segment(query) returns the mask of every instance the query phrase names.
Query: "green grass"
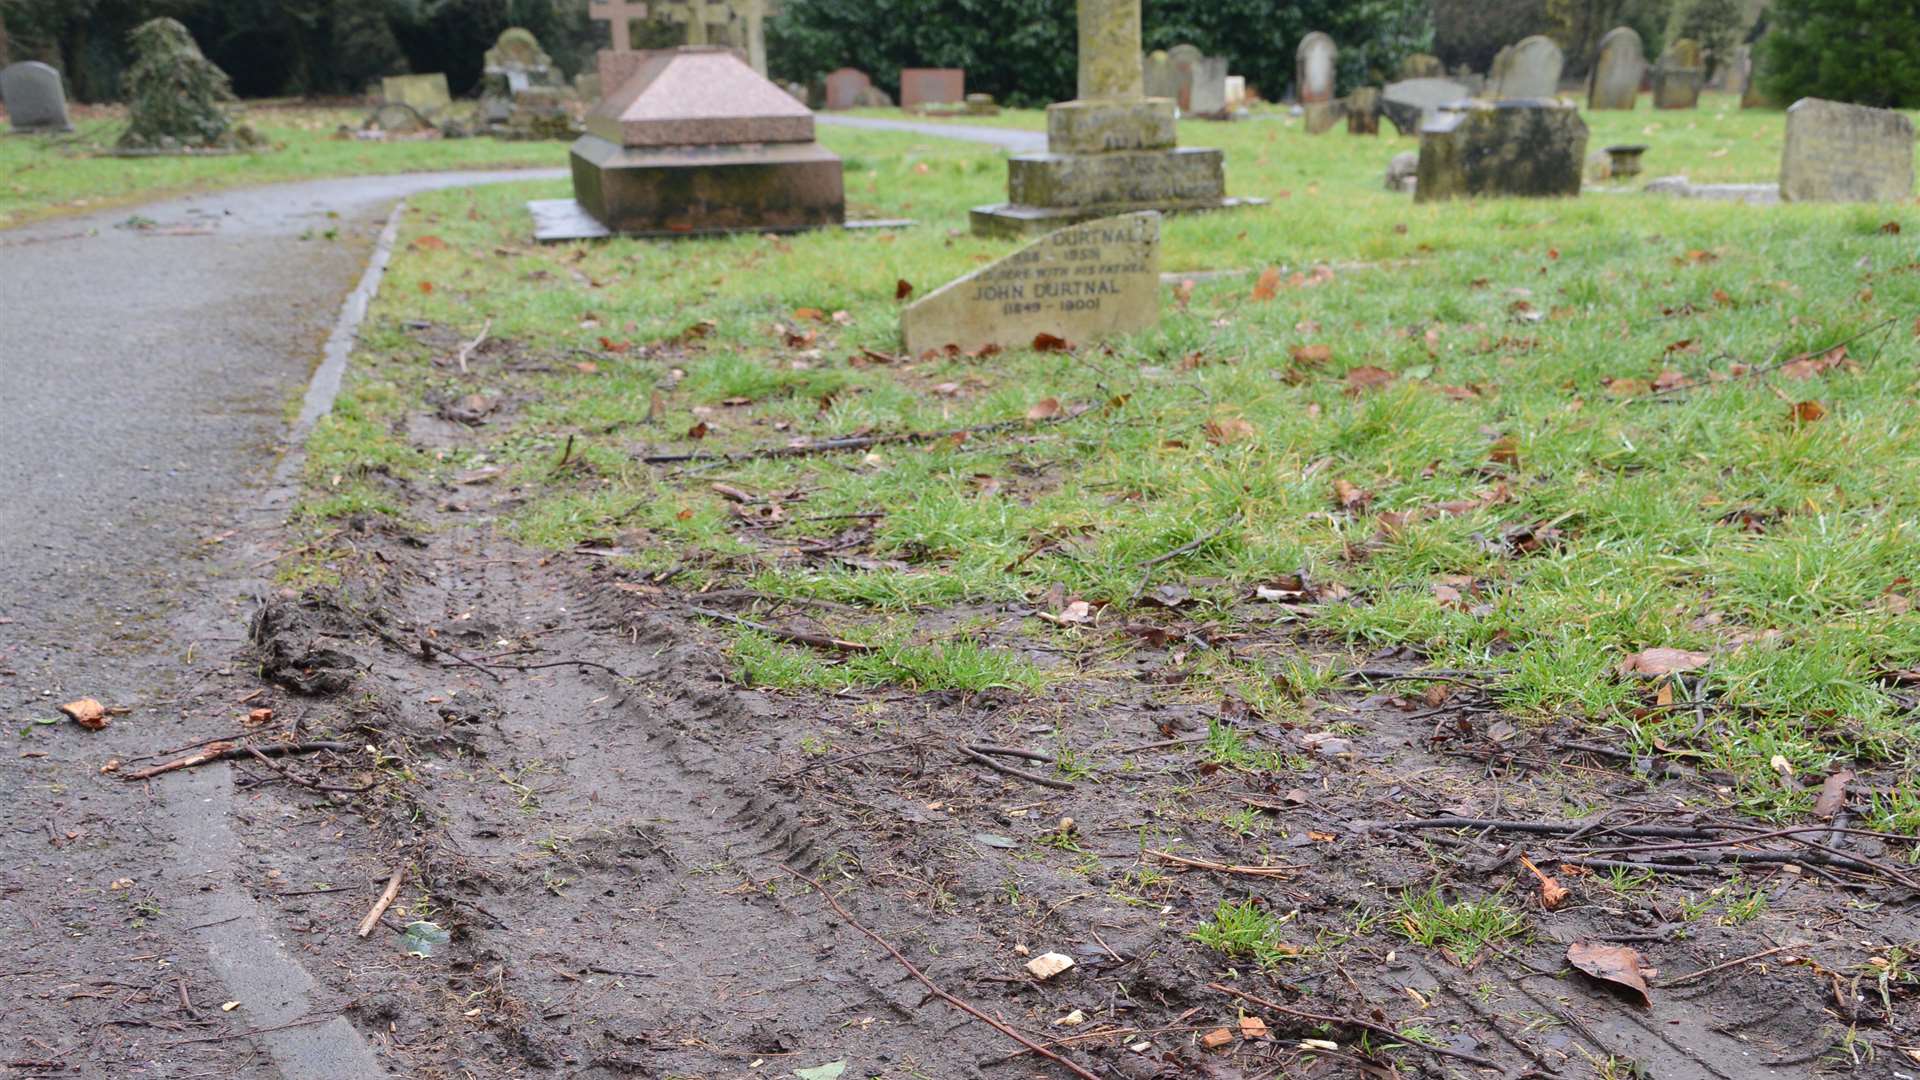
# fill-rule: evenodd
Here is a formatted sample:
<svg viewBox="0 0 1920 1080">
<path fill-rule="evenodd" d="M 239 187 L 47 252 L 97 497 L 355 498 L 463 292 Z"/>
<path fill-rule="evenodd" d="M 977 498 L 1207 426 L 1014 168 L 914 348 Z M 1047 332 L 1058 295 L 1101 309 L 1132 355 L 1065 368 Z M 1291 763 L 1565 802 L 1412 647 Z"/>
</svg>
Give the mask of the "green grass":
<svg viewBox="0 0 1920 1080">
<path fill-rule="evenodd" d="M 1259 905 L 1256 900 L 1220 902 L 1212 919 L 1200 923 L 1188 934 L 1191 940 L 1217 951 L 1230 960 L 1252 960 L 1261 966 L 1270 968 L 1299 955 L 1301 950 L 1285 940 L 1282 931 L 1285 920 L 1276 917 Z"/>
<path fill-rule="evenodd" d="M 1742 206 L 1615 194 L 1418 206 L 1380 189 L 1381 169 L 1412 140 L 1304 134 L 1296 121 L 1182 125 L 1183 142 L 1226 149 L 1232 190 L 1275 200 L 1264 210 L 1170 219 L 1163 260 L 1170 270 L 1284 270 L 1277 299 L 1253 301 L 1250 276 L 1201 281 L 1183 307 L 1169 293 L 1157 329 L 1079 353 L 870 362 L 898 348 L 898 280 L 925 291 L 1011 249 L 964 233 L 965 208 L 1005 197 L 1004 155 L 989 148 L 903 135 L 825 128 L 821 138 L 844 157 L 854 214 L 920 218 L 912 230 L 531 247 L 521 202 L 566 192 L 563 182 L 438 193 L 415 200 L 405 235 L 446 241 L 396 258 L 342 407 L 340 451 L 366 443 L 360 474 L 330 448 L 309 473 L 319 499 L 357 476 L 372 501 L 391 475 L 431 480 L 483 463 L 503 466 L 524 497 L 506 524 L 522 541 L 554 549 L 622 535 L 637 569 L 681 568 L 677 586 L 725 585 L 847 606 L 833 632 L 888 644 L 881 654 L 844 660 L 740 635 L 733 650 L 743 678 L 773 686 L 1038 687 L 1099 674 L 1130 642 L 1112 628 L 1170 617 L 1132 602 L 1146 585 L 1185 584 L 1194 598 L 1180 618 L 1258 637 L 1307 632 L 1356 651 L 1405 646 L 1442 667 L 1487 671 L 1500 704 L 1521 723 L 1564 719 L 1612 730 L 1632 750 L 1678 754 L 1721 776 L 1752 812 L 1780 817 L 1807 810 L 1812 794 L 1778 783 L 1776 754 L 1807 778 L 1846 763 L 1886 770 L 1884 790 L 1901 790 L 1915 750 L 1912 716 L 1879 675 L 1920 664 L 1920 621 L 1908 612 L 1920 490 L 1914 327 L 1920 297 L 1911 206 Z M 1714 181 L 1766 180 L 1776 171 L 1784 120 L 1711 95 L 1699 113 L 1595 113 L 1592 142 L 1649 141 L 1648 170 Z M 635 460 L 642 452 L 737 451 L 856 431 L 925 431 L 1015 419 L 1045 396 L 1091 408 L 1077 420 L 998 435 L 849 454 L 654 468 Z M 387 443 L 415 400 L 509 390 L 525 403 L 486 428 L 479 454 L 410 458 Z M 1336 666 L 1270 654 L 1246 660 L 1194 659 L 1200 681 L 1277 714 L 1303 716 L 1335 687 Z M 1105 607 L 1099 626 L 1058 629 L 1030 618 L 1019 629 L 1066 658 L 1043 675 L 1008 652 L 1005 632 L 955 641 L 936 625 L 942 608 L 1040 606 L 1053 588 Z M 457 375 L 400 327 L 416 319 L 471 337 L 485 320 L 543 373 Z M 1676 706 L 1655 709 L 1657 684 L 1614 673 L 1626 656 L 1650 646 L 1710 651 L 1714 662 L 1674 687 Z M 1888 322 L 1827 372 L 1740 372 Z M 1331 593 L 1304 609 L 1244 600 L 1255 586 L 1299 575 Z M 1204 751 L 1226 766 L 1281 768 L 1222 736 Z M 713 484 L 751 492 L 767 517 L 751 529 Z M 845 559 L 793 554 L 861 523 Z M 1243 418 L 1252 436 L 1216 446 L 1206 424 Z M 1886 798 L 1876 820 L 1912 829 L 1920 812 Z M 1363 366 L 1393 374 L 1384 387 L 1356 391 L 1345 376 Z M 1371 495 L 1353 508 L 1335 503 L 1336 481 Z M 1301 345 L 1326 346 L 1332 358 L 1316 365 L 1292 357 Z M 585 467 L 553 468 L 569 435 Z M 1143 563 L 1199 540 L 1193 551 L 1145 570 Z M 1812 401 L 1822 417 L 1796 421 L 1793 405 Z"/>
<path fill-rule="evenodd" d="M 1473 900 L 1448 901 L 1435 887 L 1424 892 L 1403 894 L 1392 922 L 1393 929 L 1410 942 L 1447 952 L 1463 965 L 1470 965 L 1481 952 L 1522 935 L 1527 925 L 1524 916 L 1495 895 Z"/>
<path fill-rule="evenodd" d="M 255 107 L 241 116 L 276 148 L 273 152 L 207 157 L 116 158 L 105 155 L 126 125 L 123 117 L 78 116 L 73 136 L 0 138 L 0 228 L 57 215 L 93 211 L 174 194 L 289 180 L 441 170 L 565 165 L 564 142 L 507 142 L 484 137 L 456 140 L 373 142 L 334 138 L 341 124 L 358 130 L 368 110 L 295 107 Z M 85 110 L 93 115 L 111 110 Z"/>
</svg>

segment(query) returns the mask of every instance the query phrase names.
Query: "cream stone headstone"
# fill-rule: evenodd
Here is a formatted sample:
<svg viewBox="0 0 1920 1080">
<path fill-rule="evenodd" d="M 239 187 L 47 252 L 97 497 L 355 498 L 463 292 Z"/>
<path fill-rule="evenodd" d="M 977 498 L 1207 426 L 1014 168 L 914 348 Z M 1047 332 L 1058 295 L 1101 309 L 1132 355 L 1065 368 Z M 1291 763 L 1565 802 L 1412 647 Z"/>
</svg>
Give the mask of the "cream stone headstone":
<svg viewBox="0 0 1920 1080">
<path fill-rule="evenodd" d="M 1640 86 L 1647 69 L 1643 43 L 1638 33 L 1630 27 L 1618 27 L 1608 32 L 1599 42 L 1599 56 L 1589 80 L 1588 108 L 1592 110 L 1630 110 L 1635 107 Z"/>
<path fill-rule="evenodd" d="M 1019 348 L 1034 346 L 1043 335 L 1076 345 L 1153 327 L 1159 316 L 1159 213 L 1142 211 L 1069 226 L 1036 239 L 1015 253 L 940 288 L 908 307 L 901 316 L 905 351 L 914 356 L 951 347 L 971 353 L 988 346 Z"/>
<path fill-rule="evenodd" d="M 1335 95 L 1337 47 L 1333 39 L 1323 32 L 1315 31 L 1304 36 L 1296 50 L 1296 93 L 1300 104 L 1308 106 L 1332 101 Z"/>
<path fill-rule="evenodd" d="M 1911 120 L 1901 112 L 1805 97 L 1787 109 L 1787 132 L 1781 172 L 1781 198 L 1786 201 L 1888 202 L 1908 199 L 1913 194 L 1915 130 Z"/>
</svg>

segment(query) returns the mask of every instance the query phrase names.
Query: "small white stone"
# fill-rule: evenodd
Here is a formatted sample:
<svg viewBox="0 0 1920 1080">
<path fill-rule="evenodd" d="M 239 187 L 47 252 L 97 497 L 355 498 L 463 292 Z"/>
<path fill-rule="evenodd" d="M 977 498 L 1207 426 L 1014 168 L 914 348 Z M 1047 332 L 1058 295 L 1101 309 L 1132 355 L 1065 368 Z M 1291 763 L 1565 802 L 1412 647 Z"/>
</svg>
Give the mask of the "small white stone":
<svg viewBox="0 0 1920 1080">
<path fill-rule="evenodd" d="M 1075 965 L 1073 959 L 1067 955 L 1055 952 L 1049 952 L 1033 958 L 1026 965 L 1027 970 L 1037 979 L 1044 981 L 1052 979 Z"/>
</svg>

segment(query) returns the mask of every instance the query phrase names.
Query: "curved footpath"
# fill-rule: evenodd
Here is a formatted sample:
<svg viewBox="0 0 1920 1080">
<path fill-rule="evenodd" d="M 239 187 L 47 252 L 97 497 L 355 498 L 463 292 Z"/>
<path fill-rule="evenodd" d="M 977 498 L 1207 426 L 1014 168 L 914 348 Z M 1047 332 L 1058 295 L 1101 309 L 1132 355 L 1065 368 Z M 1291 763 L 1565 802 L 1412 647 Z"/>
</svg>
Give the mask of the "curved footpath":
<svg viewBox="0 0 1920 1080">
<path fill-rule="evenodd" d="M 211 1065 L 238 1077 L 336 1078 L 382 1075 L 374 1054 L 333 1004 L 308 999 L 314 982 L 273 935 L 235 865 L 228 807 L 243 814 L 224 766 L 171 774 L 144 784 L 124 783 L 100 766 L 236 729 L 243 703 L 197 700 L 238 644 L 265 567 L 245 555 L 251 537 L 280 523 L 253 512 L 288 435 L 287 408 L 304 387 L 395 202 L 423 190 L 565 176 L 559 169 L 407 175 L 308 182 L 190 196 L 139 208 L 0 231 L 0 717 L 19 737 L 0 767 L 0 1067 L 96 1076 L 132 1066 L 151 1076 L 202 1074 Z M 131 709 L 103 732 L 42 724 L 61 702 L 85 696 Z M 205 1039 L 209 1031 L 279 1029 L 253 1038 Z"/>
<path fill-rule="evenodd" d="M 1047 147 L 1047 135 L 1043 132 L 989 126 L 889 120 L 880 118 L 852 117 L 826 113 L 816 113 L 816 121 L 822 125 L 906 133 L 994 145 L 1018 153 L 1045 151 Z"/>
</svg>

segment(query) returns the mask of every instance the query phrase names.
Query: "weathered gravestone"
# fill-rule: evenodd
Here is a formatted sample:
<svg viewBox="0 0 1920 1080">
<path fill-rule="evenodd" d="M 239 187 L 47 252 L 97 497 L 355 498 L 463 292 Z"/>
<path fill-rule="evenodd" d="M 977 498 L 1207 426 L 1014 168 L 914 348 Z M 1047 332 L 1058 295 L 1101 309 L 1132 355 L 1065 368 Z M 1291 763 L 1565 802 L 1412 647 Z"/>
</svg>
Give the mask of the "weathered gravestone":
<svg viewBox="0 0 1920 1080">
<path fill-rule="evenodd" d="M 0 101 L 6 106 L 12 131 L 16 133 L 72 132 L 60 73 L 49 65 L 35 61 L 27 61 L 0 68 Z"/>
<path fill-rule="evenodd" d="M 1589 131 L 1575 107 L 1554 100 L 1475 102 L 1471 107 L 1444 112 L 1429 120 L 1422 130 L 1415 202 L 1487 196 L 1576 196 L 1580 191 Z"/>
<path fill-rule="evenodd" d="M 1161 98 L 1177 102 L 1180 95 L 1180 73 L 1169 53 L 1164 50 L 1156 50 L 1143 58 L 1143 92 L 1147 98 Z"/>
<path fill-rule="evenodd" d="M 1910 119 L 1901 112 L 1804 97 L 1787 109 L 1787 131 L 1781 171 L 1781 199 L 1792 202 L 1831 201 L 1873 202 L 1904 201 L 1913 194 L 1915 129 Z"/>
<path fill-rule="evenodd" d="M 1218 117 L 1226 112 L 1226 81 L 1228 73 L 1228 63 L 1225 57 L 1208 57 L 1198 47 L 1182 43 L 1167 52 L 1178 78 L 1177 89 L 1174 98 L 1182 114 L 1199 117 Z"/>
<path fill-rule="evenodd" d="M 949 105 L 963 103 L 965 96 L 965 73 L 963 69 L 903 69 L 900 74 L 900 108 L 909 111 L 929 105 Z"/>
<path fill-rule="evenodd" d="M 1745 64 L 1740 74 L 1741 109 L 1778 107 L 1778 102 L 1765 90 L 1762 69 L 1763 50 L 1748 47 L 1745 57 Z"/>
<path fill-rule="evenodd" d="M 1379 135 L 1380 89 L 1373 87 L 1363 87 L 1352 91 L 1345 100 L 1345 112 L 1349 134 Z"/>
<path fill-rule="evenodd" d="M 1594 110 L 1632 110 L 1636 105 L 1638 92 L 1647 68 L 1643 44 L 1638 32 L 1629 27 L 1617 27 L 1600 39 L 1598 57 L 1589 78 L 1588 108 Z"/>
<path fill-rule="evenodd" d="M 1697 109 L 1699 95 L 1704 82 L 1705 72 L 1700 47 L 1691 39 L 1681 38 L 1669 46 L 1653 69 L 1652 86 L 1653 103 L 1656 109 Z"/>
<path fill-rule="evenodd" d="M 483 70 L 487 80 L 481 113 L 498 134 L 512 137 L 569 138 L 575 130 L 567 107 L 572 100 L 571 89 L 563 84 L 550 57 L 543 51 L 536 36 L 522 27 L 509 27 L 500 34 L 493 48 L 485 52 Z"/>
<path fill-rule="evenodd" d="M 588 114 L 587 133 L 574 142 L 571 153 L 574 188 L 578 204 L 606 227 L 618 233 L 674 236 L 742 231 L 779 232 L 838 225 L 844 221 L 844 192 L 841 160 L 814 141 L 814 114 L 725 47 L 690 47 L 646 53 L 601 53 L 602 83 L 617 88 Z"/>
<path fill-rule="evenodd" d="M 864 92 L 872 87 L 871 77 L 865 72 L 848 67 L 843 67 L 828 74 L 825 80 L 824 99 L 824 109 L 836 111 L 852 109 L 860 106 Z"/>
<path fill-rule="evenodd" d="M 451 97 L 448 82 L 444 72 L 418 75 L 389 76 L 382 78 L 381 95 L 382 103 L 407 105 L 423 116 L 430 117 L 440 114 L 451 107 Z"/>
<path fill-rule="evenodd" d="M 1346 102 L 1341 100 L 1310 104 L 1303 107 L 1304 126 L 1307 133 L 1313 135 L 1323 134 L 1338 125 L 1346 115 Z"/>
<path fill-rule="evenodd" d="M 1135 210 L 1208 210 L 1246 204 L 1225 197 L 1224 155 L 1218 149 L 1178 148 L 1173 101 L 1145 98 L 1140 58 L 1141 0 L 1078 0 L 1078 98 L 1048 108 L 1048 153 L 1018 155 L 1009 160 L 1009 203 L 972 210 L 972 227 L 977 234 L 1029 233 Z"/>
<path fill-rule="evenodd" d="M 1040 344 L 1042 336 L 1073 344 L 1088 344 L 1109 336 L 1147 329 L 1157 323 L 1159 308 L 1159 214 L 1147 211 L 1076 224 L 1040 238 L 1013 254 L 938 289 L 905 309 L 901 318 L 905 349 L 912 357 L 951 347 L 963 352 L 977 352 L 986 347 L 1020 348 Z"/>
<path fill-rule="evenodd" d="M 161 17 L 137 26 L 129 36 L 135 60 L 123 78 L 129 105 L 129 125 L 116 144 L 123 153 L 169 152 L 185 150 L 228 149 L 257 142 L 250 129 L 234 127 L 223 106 L 234 100 L 226 73 L 205 58 L 185 27 L 174 19 Z"/>
<path fill-rule="evenodd" d="M 1392 158 L 1385 173 L 1384 180 L 1386 190 L 1397 193 L 1407 193 L 1413 191 L 1417 182 L 1419 155 L 1415 152 L 1409 151 L 1397 154 Z"/>
<path fill-rule="evenodd" d="M 1440 109 L 1469 99 L 1471 94 L 1467 86 L 1451 80 L 1432 78 L 1402 80 L 1389 85 L 1381 92 L 1380 110 L 1403 136 L 1418 135 L 1425 120 Z"/>
<path fill-rule="evenodd" d="M 400 102 L 385 102 L 375 108 L 363 126 L 365 130 L 397 135 L 413 135 L 435 130 L 433 124 L 413 106 Z"/>
<path fill-rule="evenodd" d="M 1421 78 L 1443 78 L 1446 74 L 1444 64 L 1438 57 L 1424 53 L 1412 53 L 1403 59 L 1398 70 L 1398 76 L 1401 80 Z"/>
<path fill-rule="evenodd" d="M 1249 103 L 1250 93 L 1245 76 L 1228 76 L 1225 82 L 1225 102 L 1227 111 L 1234 112 L 1246 108 Z"/>
<path fill-rule="evenodd" d="M 1333 101 L 1335 94 L 1337 47 L 1331 36 L 1315 30 L 1303 37 L 1296 50 L 1296 91 L 1298 102 L 1304 106 Z"/>
<path fill-rule="evenodd" d="M 973 116 L 997 116 L 1000 112 L 1000 108 L 992 94 L 983 93 L 968 93 L 965 100 L 965 114 Z"/>
<path fill-rule="evenodd" d="M 1556 97 L 1564 64 L 1564 54 L 1557 44 L 1543 35 L 1533 35 L 1502 51 L 1503 63 L 1497 64 L 1490 87 L 1490 93 L 1495 99 L 1520 100 Z"/>
</svg>

